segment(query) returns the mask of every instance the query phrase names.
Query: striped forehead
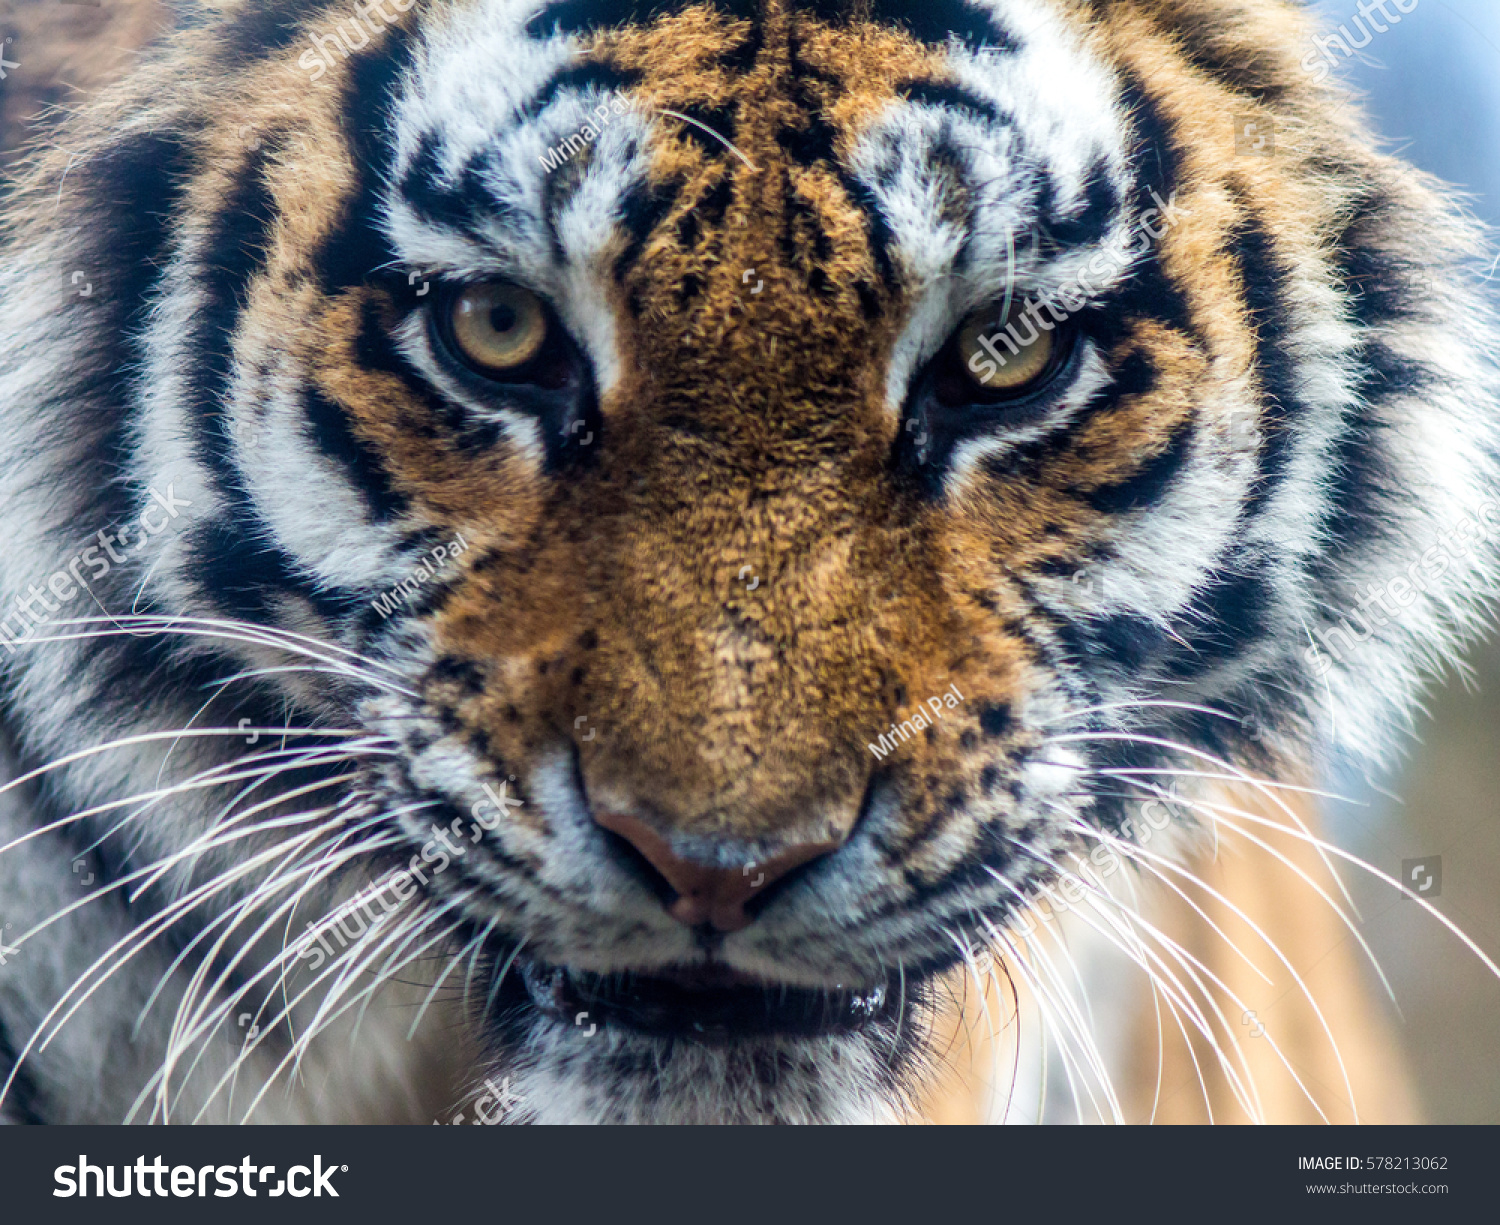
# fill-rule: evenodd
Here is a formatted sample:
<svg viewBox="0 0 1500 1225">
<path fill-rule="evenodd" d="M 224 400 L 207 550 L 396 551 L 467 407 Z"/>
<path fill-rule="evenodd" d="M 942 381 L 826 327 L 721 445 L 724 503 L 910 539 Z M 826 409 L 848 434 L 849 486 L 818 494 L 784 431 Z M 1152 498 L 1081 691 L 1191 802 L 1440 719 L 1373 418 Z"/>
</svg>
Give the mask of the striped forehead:
<svg viewBox="0 0 1500 1225">
<path fill-rule="evenodd" d="M 1053 0 L 863 4 L 853 16 L 831 0 L 806 5 L 568 0 L 539 10 L 533 0 L 490 0 L 435 13 L 396 105 L 397 171 L 385 212 L 397 253 L 410 265 L 457 275 L 512 277 L 549 296 L 600 362 L 605 387 L 617 367 L 609 287 L 623 256 L 640 261 L 726 226 L 787 231 L 789 199 L 812 221 L 811 254 L 779 246 L 809 290 L 827 278 L 815 265 L 833 235 L 847 247 L 830 261 L 848 282 L 882 281 L 906 331 L 893 353 L 893 388 L 938 343 L 957 315 L 1022 277 L 1044 290 L 1069 278 L 1097 244 L 1116 239 L 1128 223 L 1126 136 L 1111 75 L 1085 48 L 1083 34 Z M 700 280 L 697 270 L 669 257 L 658 275 L 681 286 Z M 782 175 L 783 191 L 755 190 L 765 175 Z M 867 316 L 871 295 L 858 285 Z"/>
</svg>

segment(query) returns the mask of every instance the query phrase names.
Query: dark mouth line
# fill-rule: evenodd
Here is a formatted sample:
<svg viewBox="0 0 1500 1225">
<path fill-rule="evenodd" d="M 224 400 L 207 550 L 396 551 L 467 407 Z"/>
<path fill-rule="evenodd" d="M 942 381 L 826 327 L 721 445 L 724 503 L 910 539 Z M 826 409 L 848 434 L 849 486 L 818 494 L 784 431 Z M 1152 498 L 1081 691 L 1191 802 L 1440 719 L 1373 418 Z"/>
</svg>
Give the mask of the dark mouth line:
<svg viewBox="0 0 1500 1225">
<path fill-rule="evenodd" d="M 756 1037 L 814 1037 L 853 1033 L 896 1015 L 896 994 L 889 986 L 809 988 L 759 981 L 720 964 L 706 963 L 643 974 L 630 973 L 600 974 L 555 966 L 522 957 L 511 969 L 497 999 L 497 1009 L 509 1013 L 538 1013 L 589 1038 L 612 1027 L 655 1038 L 674 1038 L 721 1046 Z"/>
</svg>

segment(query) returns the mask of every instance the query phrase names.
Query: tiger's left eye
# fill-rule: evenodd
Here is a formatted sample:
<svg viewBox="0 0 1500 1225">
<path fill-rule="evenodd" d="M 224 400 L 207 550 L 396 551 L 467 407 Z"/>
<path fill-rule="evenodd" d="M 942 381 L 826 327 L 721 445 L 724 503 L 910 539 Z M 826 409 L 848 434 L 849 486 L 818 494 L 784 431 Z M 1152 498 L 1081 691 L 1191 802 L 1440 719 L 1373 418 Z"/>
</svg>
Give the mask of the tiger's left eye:
<svg viewBox="0 0 1500 1225">
<path fill-rule="evenodd" d="M 964 320 L 955 338 L 956 357 L 974 391 L 984 398 L 1001 398 L 1024 394 L 1040 384 L 1057 367 L 1056 359 L 1062 347 L 1054 331 L 1037 325 L 1027 314 L 1021 300 L 1013 299 L 1004 317 L 994 305 L 973 313 Z"/>
<path fill-rule="evenodd" d="M 525 366 L 541 351 L 548 334 L 548 320 L 541 302 L 535 295 L 520 287 L 503 283 L 483 283 L 463 288 L 454 295 L 448 310 L 448 327 L 455 346 L 463 358 L 481 373 L 501 376 L 513 373 Z"/>
</svg>

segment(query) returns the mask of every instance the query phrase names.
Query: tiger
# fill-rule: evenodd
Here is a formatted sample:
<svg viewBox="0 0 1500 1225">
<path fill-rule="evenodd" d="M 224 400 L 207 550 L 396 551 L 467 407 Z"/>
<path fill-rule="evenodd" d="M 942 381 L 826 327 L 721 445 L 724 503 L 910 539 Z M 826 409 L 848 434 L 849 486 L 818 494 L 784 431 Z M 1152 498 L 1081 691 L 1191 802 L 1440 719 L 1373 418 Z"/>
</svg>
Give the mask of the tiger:
<svg viewBox="0 0 1500 1225">
<path fill-rule="evenodd" d="M 1497 590 L 1497 325 L 1481 284 L 1486 239 L 1448 189 L 1380 150 L 1359 110 L 1313 56 L 1318 26 L 1288 0 L 186 0 L 128 74 L 63 114 L 10 173 L 0 205 L 0 721 L 0 1120 L 10 1123 L 183 1122 L 823 1123 L 912 1120 L 941 1073 L 956 985 L 987 964 L 1049 995 L 1024 933 L 1043 900 L 1153 876 L 1217 829 L 1211 784 L 1235 785 L 1289 815 L 1337 754 L 1379 761 L 1399 748 L 1426 679 L 1483 627 Z M 1188 1029 L 1214 1023 L 1186 1001 L 1192 969 L 1137 951 Z M 1329 843 L 1287 820 L 1296 845 L 1325 858 Z"/>
</svg>

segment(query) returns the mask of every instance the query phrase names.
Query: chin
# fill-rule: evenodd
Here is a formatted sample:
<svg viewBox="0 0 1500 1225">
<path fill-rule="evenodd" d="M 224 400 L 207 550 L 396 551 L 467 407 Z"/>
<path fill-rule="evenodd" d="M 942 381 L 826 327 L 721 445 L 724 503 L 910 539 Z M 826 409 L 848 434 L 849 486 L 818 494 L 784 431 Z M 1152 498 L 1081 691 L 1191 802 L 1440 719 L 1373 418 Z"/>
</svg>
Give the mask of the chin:
<svg viewBox="0 0 1500 1225">
<path fill-rule="evenodd" d="M 925 988 L 908 982 L 904 997 L 898 984 L 812 988 L 750 977 L 710 961 L 648 973 L 578 971 L 518 956 L 498 988 L 490 1014 L 490 1032 L 499 1049 L 498 1069 L 509 1081 L 507 1122 L 671 1124 L 746 1123 L 885 1123 L 901 1121 L 910 1107 L 906 1093 L 930 1011 Z"/>
</svg>

